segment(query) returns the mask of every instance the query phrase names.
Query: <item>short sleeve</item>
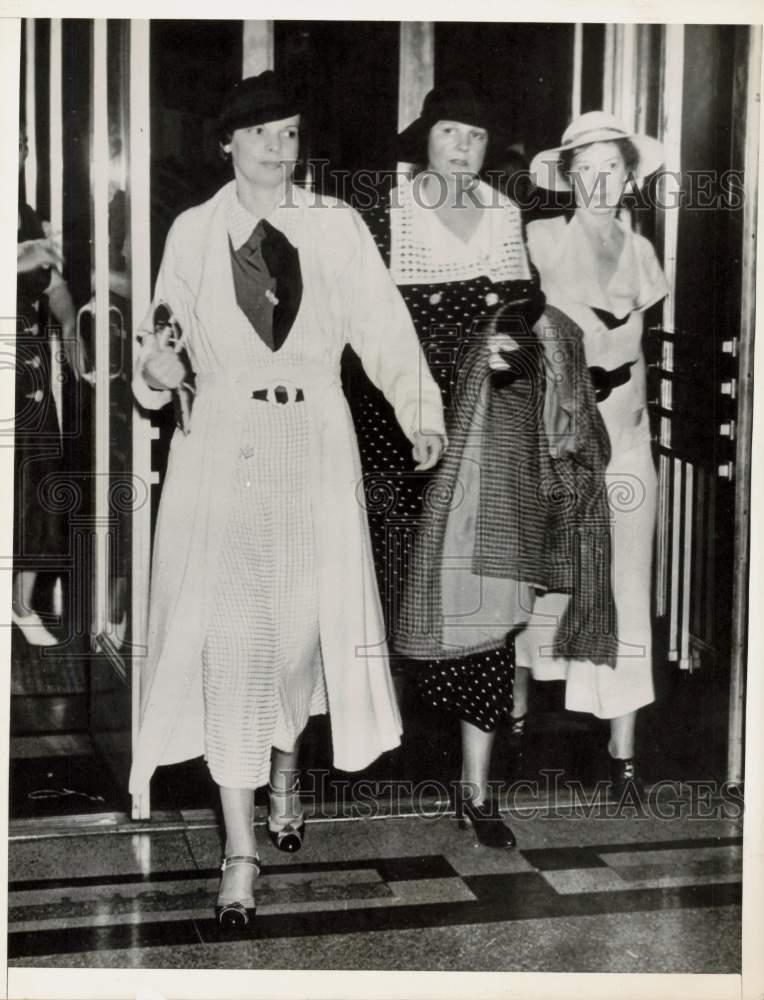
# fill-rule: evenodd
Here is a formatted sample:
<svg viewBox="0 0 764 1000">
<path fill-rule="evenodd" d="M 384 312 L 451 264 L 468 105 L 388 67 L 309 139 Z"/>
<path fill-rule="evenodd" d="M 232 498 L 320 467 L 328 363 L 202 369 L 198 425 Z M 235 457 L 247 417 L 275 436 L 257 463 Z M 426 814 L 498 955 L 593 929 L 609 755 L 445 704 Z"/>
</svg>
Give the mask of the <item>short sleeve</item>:
<svg viewBox="0 0 764 1000">
<path fill-rule="evenodd" d="M 637 310 L 644 310 L 658 302 L 668 294 L 669 289 L 665 276 L 652 245 L 646 238 L 635 234 L 635 248 L 639 277 L 639 286 L 637 298 Z"/>
</svg>

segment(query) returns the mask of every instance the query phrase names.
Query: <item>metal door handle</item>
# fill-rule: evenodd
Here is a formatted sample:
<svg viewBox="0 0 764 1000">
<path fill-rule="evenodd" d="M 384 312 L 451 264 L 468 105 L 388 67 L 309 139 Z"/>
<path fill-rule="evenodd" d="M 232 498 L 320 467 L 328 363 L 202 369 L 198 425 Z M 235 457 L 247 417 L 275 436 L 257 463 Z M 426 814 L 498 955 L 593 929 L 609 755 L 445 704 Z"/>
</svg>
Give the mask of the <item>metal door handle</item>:
<svg viewBox="0 0 764 1000">
<path fill-rule="evenodd" d="M 110 373 L 110 382 L 119 378 L 124 374 L 123 369 L 123 350 L 125 329 L 124 318 L 121 310 L 117 306 L 113 304 L 109 306 L 109 317 L 110 327 L 113 322 L 119 333 L 120 355 L 119 362 L 115 373 Z"/>
</svg>

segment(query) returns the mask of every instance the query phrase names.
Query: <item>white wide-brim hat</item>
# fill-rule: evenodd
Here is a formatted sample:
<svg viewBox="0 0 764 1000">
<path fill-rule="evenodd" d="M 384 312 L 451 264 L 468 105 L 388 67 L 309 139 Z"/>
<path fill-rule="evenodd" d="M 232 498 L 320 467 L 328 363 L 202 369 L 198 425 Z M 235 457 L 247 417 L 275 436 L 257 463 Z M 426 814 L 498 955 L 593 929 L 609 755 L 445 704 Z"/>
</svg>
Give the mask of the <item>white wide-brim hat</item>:
<svg viewBox="0 0 764 1000">
<path fill-rule="evenodd" d="M 530 172 L 536 185 L 547 190 L 560 191 L 571 191 L 571 185 L 560 171 L 560 155 L 563 151 L 597 142 L 611 142 L 627 138 L 639 152 L 639 163 L 634 175 L 639 184 L 664 163 L 664 151 L 662 143 L 657 139 L 630 131 L 611 114 L 603 111 L 592 111 L 579 116 L 566 129 L 560 146 L 540 152 L 533 159 L 530 166 Z"/>
</svg>

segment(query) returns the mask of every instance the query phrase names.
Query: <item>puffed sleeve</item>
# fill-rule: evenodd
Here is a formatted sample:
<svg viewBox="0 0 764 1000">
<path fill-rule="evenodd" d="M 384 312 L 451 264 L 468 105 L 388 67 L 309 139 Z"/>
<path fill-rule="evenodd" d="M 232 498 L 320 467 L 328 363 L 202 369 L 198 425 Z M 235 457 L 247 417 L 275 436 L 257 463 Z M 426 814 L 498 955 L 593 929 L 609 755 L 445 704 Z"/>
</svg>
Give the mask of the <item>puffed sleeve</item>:
<svg viewBox="0 0 764 1000">
<path fill-rule="evenodd" d="M 669 288 L 664 274 L 652 244 L 643 236 L 635 234 L 635 250 L 639 279 L 639 288 L 637 298 L 637 309 L 644 310 L 658 302 L 668 294 Z"/>
<path fill-rule="evenodd" d="M 356 251 L 348 266 L 348 272 L 343 278 L 349 298 L 348 340 L 358 355 L 368 377 L 380 389 L 391 404 L 402 430 L 411 441 L 416 431 L 427 430 L 445 434 L 443 407 L 440 391 L 431 374 L 407 308 L 384 263 L 371 234 L 357 212 L 349 208 Z"/>
<path fill-rule="evenodd" d="M 154 332 L 152 318 L 157 305 L 163 303 L 168 306 L 178 321 L 184 334 L 190 329 L 191 293 L 182 276 L 179 252 L 180 241 L 178 219 L 171 227 L 166 240 L 163 256 L 156 282 L 151 307 L 137 331 L 140 342 L 133 369 L 132 389 L 135 397 L 141 406 L 153 410 L 161 408 L 171 400 L 172 392 L 168 390 L 157 390 L 150 387 L 143 376 L 143 366 L 146 360 L 156 349 L 156 339 Z"/>
</svg>

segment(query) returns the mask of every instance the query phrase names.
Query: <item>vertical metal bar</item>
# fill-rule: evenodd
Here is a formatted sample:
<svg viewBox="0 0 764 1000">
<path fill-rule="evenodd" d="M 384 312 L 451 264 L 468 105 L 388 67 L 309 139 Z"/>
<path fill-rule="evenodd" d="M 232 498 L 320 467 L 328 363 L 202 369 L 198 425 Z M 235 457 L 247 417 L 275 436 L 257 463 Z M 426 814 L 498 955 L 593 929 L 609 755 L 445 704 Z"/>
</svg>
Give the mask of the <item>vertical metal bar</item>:
<svg viewBox="0 0 764 1000">
<path fill-rule="evenodd" d="M 571 120 L 575 119 L 581 114 L 582 100 L 582 76 L 583 54 L 583 23 L 576 23 L 574 27 L 573 50 L 573 75 L 571 109 Z"/>
<path fill-rule="evenodd" d="M 62 67 L 62 19 L 52 19 L 50 30 L 50 221 L 54 232 L 61 232 L 63 228 L 63 92 Z"/>
<path fill-rule="evenodd" d="M 756 238 L 759 209 L 756 184 L 759 168 L 759 156 L 762 74 L 762 28 L 756 26 L 748 28 L 748 60 L 745 99 L 744 152 L 745 191 L 742 259 L 741 321 L 738 368 L 737 452 L 736 457 L 733 604 L 731 647 L 731 665 L 727 779 L 738 783 L 742 780 L 743 764 L 745 669 L 748 619 L 748 599 L 750 552 L 751 445 L 753 424 L 754 353 L 756 278 Z"/>
<path fill-rule="evenodd" d="M 138 328 L 150 307 L 151 295 L 150 248 L 151 215 L 150 210 L 150 24 L 149 20 L 131 19 L 130 24 L 130 164 L 131 174 L 130 205 L 130 224 L 133 337 L 133 357 L 138 349 Z M 151 538 L 151 503 L 147 502 L 133 511 L 132 522 L 131 638 L 136 650 L 132 658 L 132 747 L 136 745 L 140 725 L 141 673 L 141 651 L 147 644 Z M 132 468 L 135 481 L 144 485 L 141 491 L 150 498 L 151 486 L 155 480 L 151 463 L 152 426 L 150 420 L 134 406 L 132 421 Z M 150 814 L 149 786 L 132 798 L 132 815 L 134 819 L 147 819 Z"/>
<path fill-rule="evenodd" d="M 17 272 L 10 233 L 17 230 L 17 200 L 15 196 L 18 179 L 18 153 L 9 137 L 18 133 L 20 100 L 20 58 L 23 42 L 20 20 L 8 17 L 0 21 L 0 92 L 4 98 L 0 102 L 0 133 L 8 137 L 0 159 L 0 176 L 4 182 L 4 196 L 0 202 L 0 275 L 0 333 L 2 337 L 3 363 L 0 367 L 0 425 L 6 434 L 15 425 L 15 412 L 16 282 L 9 277 Z M 11 642 L 11 591 L 13 560 L 13 518 L 5 515 L 0 521 L 0 652 L 8 680 L 7 692 L 10 686 Z M 14 455 L 7 438 L 0 450 L 0 483 L 11 485 L 14 477 Z M 6 695 L 0 701 L 0 742 L 3 747 L 9 747 L 10 698 Z M 5 963 L 7 957 L 6 909 L 0 921 L 0 963 Z M 0 828 L 7 830 L 9 796 L 5 793 L 0 799 Z M 4 837 L 0 849 L 3 862 L 7 867 L 8 837 Z"/>
<path fill-rule="evenodd" d="M 106 547 L 108 530 L 110 449 L 109 444 L 109 379 L 110 339 L 109 327 L 108 180 L 109 152 L 108 136 L 107 67 L 107 23 L 105 19 L 95 19 L 93 23 L 93 57 L 91 146 L 90 152 L 93 235 L 92 251 L 93 255 L 95 314 L 95 526 L 95 595 L 93 625 L 94 638 L 105 629 L 108 610 L 108 568 Z"/>
<path fill-rule="evenodd" d="M 669 610 L 669 624 L 668 659 L 674 661 L 679 658 L 679 597 L 681 521 L 682 509 L 681 503 L 683 475 L 683 463 L 678 459 L 674 457 L 671 480 L 672 497 L 670 522 L 671 540 L 671 566 Z"/>
<path fill-rule="evenodd" d="M 272 20 L 243 20 L 242 50 L 242 77 L 246 78 L 257 75 L 266 70 L 274 68 L 274 26 Z"/>
<path fill-rule="evenodd" d="M 636 131 L 643 133 L 646 129 L 646 124 L 648 108 L 649 82 L 653 68 L 652 63 L 651 26 L 646 24 L 636 25 L 635 81 L 636 87 L 636 103 L 633 123 Z"/>
<path fill-rule="evenodd" d="M 636 87 L 636 64 L 637 26 L 633 24 L 617 25 L 617 33 L 619 38 L 618 55 L 617 90 L 615 106 L 617 117 L 628 126 L 634 126 L 638 99 Z"/>
<path fill-rule="evenodd" d="M 679 202 L 681 158 L 684 61 L 684 25 L 666 25 L 662 81 L 662 137 L 665 153 L 665 161 L 660 190 L 661 204 L 667 207 L 661 211 L 663 235 L 663 268 L 670 289 L 663 306 L 663 328 L 671 333 L 675 333 L 675 291 L 676 287 Z"/>
<path fill-rule="evenodd" d="M 35 83 L 36 49 L 35 32 L 36 20 L 28 17 L 25 21 L 25 30 L 24 35 L 26 66 L 25 75 L 25 115 L 28 143 L 29 149 L 24 168 L 25 184 L 25 200 L 32 208 L 36 208 L 37 202 L 37 150 L 36 127 L 36 94 Z"/>
<path fill-rule="evenodd" d="M 690 601 L 694 583 L 693 578 L 694 565 L 693 560 L 693 507 L 695 472 L 693 465 L 685 462 L 684 504 L 682 518 L 682 546 L 683 550 L 681 599 L 682 599 L 679 667 L 683 669 L 690 669 L 689 644 L 691 630 L 690 619 Z"/>
<path fill-rule="evenodd" d="M 616 24 L 605 24 L 605 31 L 603 77 L 603 110 L 613 113 L 615 106 L 614 102 L 616 54 Z"/>
<path fill-rule="evenodd" d="M 420 113 L 425 94 L 434 87 L 434 22 L 401 21 L 400 28 L 398 125 L 400 131 L 408 126 Z"/>
<path fill-rule="evenodd" d="M 50 190 L 49 197 L 51 226 L 54 234 L 61 234 L 63 229 L 63 125 L 62 70 L 62 27 L 60 19 L 52 19 L 50 26 L 49 67 L 49 161 Z M 59 425 L 63 431 L 62 369 L 60 343 L 57 337 L 51 339 L 51 379 L 52 393 L 59 420 Z M 55 593 L 55 603 L 59 600 L 58 589 Z M 61 614 L 60 608 L 55 607 L 56 614 Z"/>
</svg>

